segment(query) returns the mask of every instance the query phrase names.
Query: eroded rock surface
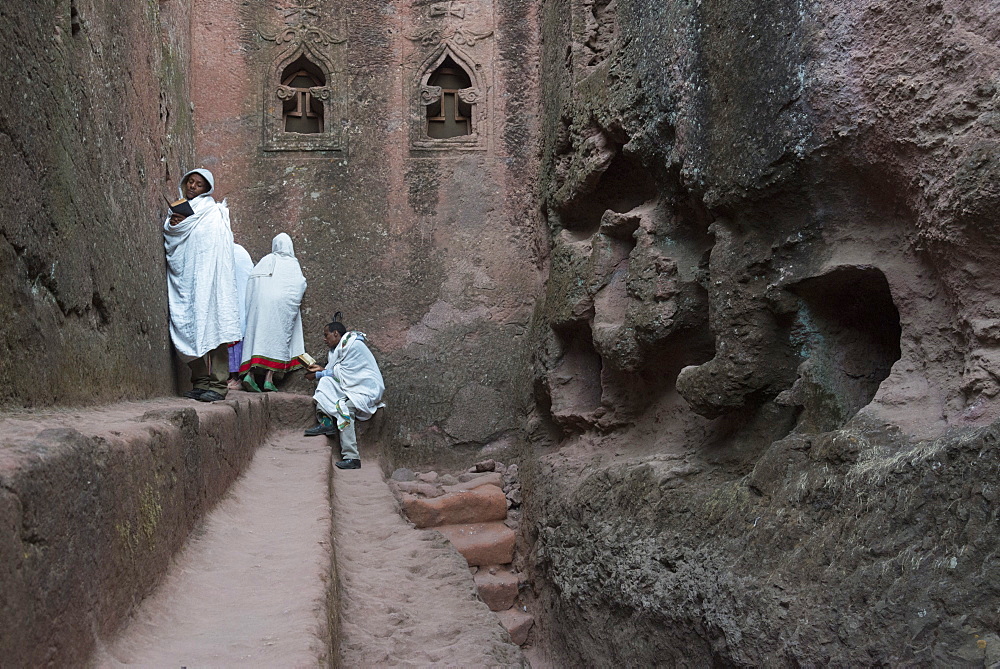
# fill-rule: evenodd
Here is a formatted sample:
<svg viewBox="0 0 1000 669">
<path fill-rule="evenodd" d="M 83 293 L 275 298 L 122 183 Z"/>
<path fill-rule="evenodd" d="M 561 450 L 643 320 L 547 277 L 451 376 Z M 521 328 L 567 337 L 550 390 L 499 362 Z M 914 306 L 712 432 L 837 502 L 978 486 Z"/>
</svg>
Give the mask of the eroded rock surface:
<svg viewBox="0 0 1000 669">
<path fill-rule="evenodd" d="M 63 404 L 80 405 L 173 394 L 174 384 L 167 320 L 163 243 L 160 228 L 165 217 L 163 196 L 177 196 L 177 181 L 193 160 L 194 142 L 186 65 L 189 57 L 189 1 L 124 5 L 106 0 L 67 2 L 11 5 L 0 11 L 0 88 L 7 93 L 0 105 L 0 177 L 3 200 L 0 212 L 0 408 Z"/>
<path fill-rule="evenodd" d="M 962 0 L 909 3 L 776 3 L 552 0 L 543 4 L 543 165 L 540 196 L 553 243 L 546 294 L 536 313 L 535 450 L 524 476 L 534 584 L 549 637 L 567 660 L 731 664 L 923 664 L 995 661 L 995 612 L 986 604 L 995 572 L 988 551 L 994 454 L 991 422 L 998 418 L 997 283 L 990 269 L 1000 251 L 995 229 L 1000 186 L 999 6 Z"/>
</svg>

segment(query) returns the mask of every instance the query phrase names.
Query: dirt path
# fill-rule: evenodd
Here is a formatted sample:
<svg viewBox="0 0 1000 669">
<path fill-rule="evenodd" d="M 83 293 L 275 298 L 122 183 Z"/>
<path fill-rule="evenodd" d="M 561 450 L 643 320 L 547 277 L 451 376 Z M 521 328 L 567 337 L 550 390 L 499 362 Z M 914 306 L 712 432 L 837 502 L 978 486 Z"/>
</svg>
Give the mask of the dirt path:
<svg viewBox="0 0 1000 669">
<path fill-rule="evenodd" d="M 511 643 L 494 613 L 476 597 L 474 584 L 464 559 L 436 531 L 415 529 L 398 515 L 396 503 L 373 461 L 367 460 L 361 470 L 335 471 L 333 483 L 333 501 L 338 572 L 342 583 L 341 662 L 344 667 L 375 666 L 519 666 L 524 661 L 519 648 Z"/>
<path fill-rule="evenodd" d="M 325 580 L 329 571 L 328 447 L 324 440 L 309 439 L 288 434 L 260 447 L 247 471 L 185 546 L 160 588 L 144 602 L 131 623 L 114 643 L 96 655 L 95 666 L 102 667 L 139 664 L 146 666 L 316 666 L 325 662 L 326 647 Z"/>
<path fill-rule="evenodd" d="M 302 437 L 297 434 L 283 434 L 259 448 L 249 469 L 197 531 L 177 559 L 160 588 L 144 602 L 121 635 L 95 655 L 93 666 L 319 666 L 327 664 L 326 584 L 330 561 L 328 546 L 331 520 L 328 480 L 330 457 L 327 439 Z M 401 516 L 374 460 L 368 459 L 361 470 L 333 472 L 333 533 L 341 597 L 340 666 L 519 666 L 524 662 L 520 649 L 509 641 L 496 616 L 477 597 L 465 560 L 435 531 L 414 529 Z"/>
</svg>

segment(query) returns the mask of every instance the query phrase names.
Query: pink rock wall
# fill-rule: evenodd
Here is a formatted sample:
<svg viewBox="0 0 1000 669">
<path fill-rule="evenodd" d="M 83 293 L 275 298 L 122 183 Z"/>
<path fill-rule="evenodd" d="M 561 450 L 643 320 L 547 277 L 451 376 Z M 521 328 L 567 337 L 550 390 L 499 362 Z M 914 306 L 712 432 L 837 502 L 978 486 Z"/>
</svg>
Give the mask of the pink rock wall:
<svg viewBox="0 0 1000 669">
<path fill-rule="evenodd" d="M 532 4 L 507 0 L 348 3 L 329 0 L 315 3 L 315 13 L 297 11 L 291 2 L 283 12 L 268 4 L 250 6 L 226 0 L 199 1 L 194 17 L 192 79 L 198 161 L 217 173 L 220 194 L 229 196 L 235 237 L 258 259 L 269 250 L 272 236 L 283 231 L 290 233 L 309 285 L 302 308 L 308 348 L 317 357 L 325 356 L 320 333 L 335 311 L 342 310 L 348 327 L 365 330 L 388 383 L 385 432 L 402 452 L 428 458 L 439 446 L 488 443 L 516 429 L 515 416 L 526 397 L 528 366 L 532 348 L 527 332 L 545 241 L 539 237 L 532 203 L 537 53 Z M 278 72 L 298 51 L 302 35 L 310 58 L 323 64 L 330 92 L 328 138 L 311 138 L 317 150 L 264 150 L 269 141 L 286 141 L 268 135 L 267 109 L 274 109 Z M 441 146 L 419 141 L 423 110 L 419 103 L 420 75 L 445 51 L 464 60 L 477 85 L 477 135 L 468 142 Z M 300 32 L 299 27 L 318 28 L 319 33 Z"/>
</svg>

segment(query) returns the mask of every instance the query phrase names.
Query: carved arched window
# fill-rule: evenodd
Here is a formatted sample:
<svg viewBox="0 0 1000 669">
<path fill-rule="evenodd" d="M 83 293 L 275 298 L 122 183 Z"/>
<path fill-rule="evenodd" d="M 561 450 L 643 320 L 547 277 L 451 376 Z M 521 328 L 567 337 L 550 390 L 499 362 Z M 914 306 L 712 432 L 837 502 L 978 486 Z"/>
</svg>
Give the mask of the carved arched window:
<svg viewBox="0 0 1000 669">
<path fill-rule="evenodd" d="M 418 66 L 413 80 L 417 87 L 411 110 L 411 148 L 420 151 L 487 150 L 488 123 L 486 98 L 487 88 L 479 65 L 467 54 L 448 45 L 441 45 Z"/>
<path fill-rule="evenodd" d="M 472 134 L 473 105 L 464 99 L 462 93 L 472 86 L 471 77 L 448 56 L 429 77 L 427 87 L 436 99 L 426 106 L 427 135 L 434 139 L 442 139 Z"/>
<path fill-rule="evenodd" d="M 281 84 L 278 94 L 282 101 L 283 128 L 285 132 L 308 134 L 315 134 L 324 132 L 324 106 L 317 89 L 322 89 L 326 83 L 322 71 L 303 55 L 285 68 L 282 74 Z"/>
</svg>

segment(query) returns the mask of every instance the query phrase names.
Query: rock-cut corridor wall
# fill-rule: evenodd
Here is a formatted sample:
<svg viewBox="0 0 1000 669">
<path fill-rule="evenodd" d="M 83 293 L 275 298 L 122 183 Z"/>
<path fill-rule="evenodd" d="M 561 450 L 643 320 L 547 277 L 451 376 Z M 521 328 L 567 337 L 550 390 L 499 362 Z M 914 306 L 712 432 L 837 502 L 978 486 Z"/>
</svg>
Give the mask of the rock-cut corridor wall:
<svg viewBox="0 0 1000 669">
<path fill-rule="evenodd" d="M 1000 5 L 960 0 L 880 2 L 549 0 L 543 3 L 543 161 L 539 193 L 553 243 L 546 295 L 536 314 L 534 467 L 526 482 L 532 569 L 550 640 L 567 661 L 771 666 L 994 663 L 1000 655 L 995 589 L 998 380 L 998 204 L 1000 200 Z"/>
<path fill-rule="evenodd" d="M 259 260 L 278 231 L 291 233 L 309 286 L 302 309 L 309 351 L 323 355 L 318 333 L 336 309 L 368 336 L 387 380 L 387 406 L 367 434 L 395 463 L 453 465 L 484 452 L 520 460 L 524 499 L 520 565 L 532 578 L 529 607 L 538 617 L 533 638 L 566 664 L 945 665 L 1000 662 L 996 550 L 1000 339 L 995 263 L 1000 254 L 1000 8 L 994 0 L 833 1 L 473 0 L 158 1 L 49 0 L 29 6 L 0 5 L 0 82 L 7 92 L 0 109 L 0 407 L 84 404 L 174 394 L 160 227 L 163 197 L 195 162 L 214 171 L 232 210 L 235 237 Z M 466 131 L 446 137 L 429 132 L 437 110 L 461 103 Z M 311 131 L 289 131 L 291 108 Z"/>
<path fill-rule="evenodd" d="M 5 93 L 0 108 L 0 182 L 4 200 L 0 217 L 0 406 L 83 404 L 172 393 L 174 385 L 168 332 L 162 237 L 162 196 L 176 194 L 174 183 L 194 154 L 186 68 L 189 38 L 187 0 L 129 3 L 100 0 L 50 0 L 0 6 L 0 85 Z"/>
</svg>

